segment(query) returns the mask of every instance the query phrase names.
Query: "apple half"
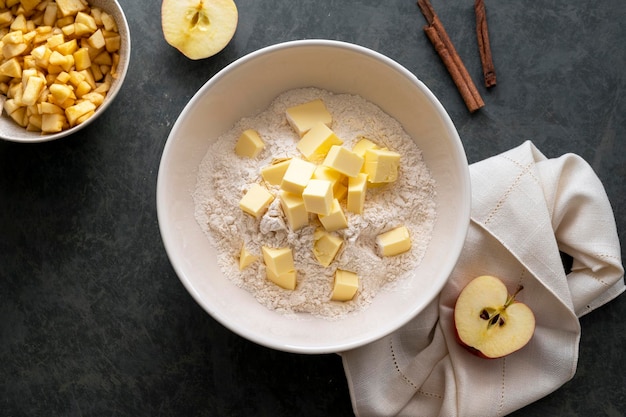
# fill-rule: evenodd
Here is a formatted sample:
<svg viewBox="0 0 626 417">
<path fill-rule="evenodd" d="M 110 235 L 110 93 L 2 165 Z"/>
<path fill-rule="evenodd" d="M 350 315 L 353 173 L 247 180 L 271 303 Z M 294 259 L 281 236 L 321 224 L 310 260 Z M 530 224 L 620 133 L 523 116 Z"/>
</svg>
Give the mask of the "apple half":
<svg viewBox="0 0 626 417">
<path fill-rule="evenodd" d="M 469 282 L 459 295 L 454 310 L 454 322 L 458 339 L 461 344 L 474 354 L 486 358 L 499 358 L 515 352 L 527 344 L 533 335 L 535 327 L 535 318 L 533 312 L 527 305 L 515 300 L 516 295 L 522 290 L 521 286 L 513 295 L 509 295 L 507 288 L 499 278 L 492 276 L 485 275 L 475 278 Z"/>
<path fill-rule="evenodd" d="M 161 18 L 162 30 L 166 41 L 190 59 L 196 60 L 206 58 L 214 55 L 221 51 L 230 41 L 233 37 L 238 23 L 238 10 L 233 0 L 163 0 L 161 7 Z"/>
</svg>

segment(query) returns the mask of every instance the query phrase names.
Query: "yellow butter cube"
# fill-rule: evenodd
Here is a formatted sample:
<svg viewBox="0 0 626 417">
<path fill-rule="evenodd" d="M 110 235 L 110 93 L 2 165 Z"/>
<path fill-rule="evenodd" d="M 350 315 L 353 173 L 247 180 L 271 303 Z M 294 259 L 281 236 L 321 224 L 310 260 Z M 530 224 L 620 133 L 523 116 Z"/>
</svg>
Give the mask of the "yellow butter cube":
<svg viewBox="0 0 626 417">
<path fill-rule="evenodd" d="M 246 129 L 239 137 L 235 147 L 235 153 L 240 156 L 250 158 L 254 158 L 264 149 L 265 145 L 260 136 L 255 130 L 251 129 Z"/>
<path fill-rule="evenodd" d="M 314 179 L 322 179 L 331 181 L 333 185 L 333 190 L 335 191 L 337 186 L 341 184 L 344 181 L 345 177 L 343 174 L 329 167 L 322 165 L 318 165 L 315 170 L 312 177 Z"/>
<path fill-rule="evenodd" d="M 281 182 L 281 187 L 283 190 L 297 194 L 302 194 L 302 193 L 310 180 L 315 170 L 316 165 L 310 162 L 297 158 L 293 158 L 285 172 Z"/>
<path fill-rule="evenodd" d="M 326 231 L 331 232 L 339 230 L 348 227 L 348 223 L 344 213 L 338 200 L 335 198 L 333 200 L 330 212 L 326 215 L 318 214 L 318 217 L 323 226 Z"/>
<path fill-rule="evenodd" d="M 302 196 L 306 210 L 312 213 L 327 215 L 330 214 L 333 201 L 333 189 L 332 184 L 329 180 L 311 179 L 303 191 Z"/>
<path fill-rule="evenodd" d="M 380 255 L 385 256 L 394 256 L 408 251 L 411 247 L 411 238 L 408 230 L 405 226 L 401 226 L 379 235 L 376 237 L 376 243 Z"/>
<path fill-rule="evenodd" d="M 364 171 L 368 176 L 368 180 L 372 183 L 387 183 L 396 181 L 398 176 L 398 167 L 399 169 L 401 154 L 385 149 L 368 149 L 365 153 L 365 158 Z"/>
<path fill-rule="evenodd" d="M 287 247 L 281 248 L 273 248 L 265 246 L 262 246 L 263 259 L 267 269 L 271 270 L 276 276 L 290 271 L 295 271 L 292 249 Z"/>
<path fill-rule="evenodd" d="M 282 181 L 284 175 L 290 163 L 291 159 L 283 159 L 281 160 L 273 161 L 273 163 L 262 168 L 261 169 L 261 174 L 263 178 L 267 182 L 272 185 L 280 185 Z"/>
<path fill-rule="evenodd" d="M 347 191 L 347 202 L 346 204 L 347 210 L 357 214 L 362 214 L 364 208 L 367 186 L 367 174 L 363 173 L 359 173 L 356 177 L 350 177 L 349 179 Z"/>
<path fill-rule="evenodd" d="M 330 127 L 332 122 L 332 116 L 321 99 L 318 99 L 299 105 L 291 107 L 286 110 L 286 117 L 288 122 L 297 133 L 301 137 L 315 125 L 319 123 L 322 123 Z"/>
<path fill-rule="evenodd" d="M 358 155 L 362 158 L 365 158 L 365 152 L 369 149 L 379 149 L 378 145 L 366 138 L 361 138 L 358 142 L 354 144 L 351 151 Z"/>
<path fill-rule="evenodd" d="M 243 270 L 256 261 L 259 257 L 249 252 L 245 245 L 242 245 L 239 258 L 239 270 Z"/>
<path fill-rule="evenodd" d="M 309 214 L 305 206 L 302 196 L 281 190 L 279 193 L 279 197 L 282 209 L 287 219 L 289 225 L 292 230 L 297 230 L 309 224 Z"/>
<path fill-rule="evenodd" d="M 326 156 L 331 147 L 335 145 L 341 145 L 343 142 L 332 130 L 322 123 L 318 123 L 311 128 L 300 140 L 297 144 L 296 147 L 307 160 L 314 162 L 321 162 Z"/>
<path fill-rule="evenodd" d="M 314 238 L 313 253 L 318 262 L 325 267 L 329 266 L 335 258 L 340 249 L 343 244 L 343 239 L 328 232 L 322 229 L 317 229 L 314 233 L 313 240 Z"/>
<path fill-rule="evenodd" d="M 359 283 L 359 279 L 357 274 L 353 272 L 338 269 L 335 274 L 331 300 L 336 301 L 348 301 L 353 299 L 358 289 Z"/>
<path fill-rule="evenodd" d="M 274 199 L 274 196 L 264 187 L 259 184 L 253 184 L 242 198 L 239 203 L 240 208 L 245 212 L 257 218 L 259 218 L 267 209 L 270 204 Z"/>
<path fill-rule="evenodd" d="M 364 163 L 364 158 L 361 157 L 344 147 L 335 145 L 330 148 L 326 157 L 323 162 L 323 165 L 331 168 L 349 177 L 354 177 L 358 175 Z"/>
<path fill-rule="evenodd" d="M 293 290 L 296 288 L 297 280 L 297 274 L 295 270 L 285 272 L 278 274 L 271 270 L 272 269 L 266 268 L 266 274 L 267 278 L 272 282 L 281 287 L 288 290 Z"/>
<path fill-rule="evenodd" d="M 348 192 L 348 186 L 343 183 L 337 183 L 333 190 L 334 196 L 338 201 L 342 201 L 347 196 Z"/>
</svg>

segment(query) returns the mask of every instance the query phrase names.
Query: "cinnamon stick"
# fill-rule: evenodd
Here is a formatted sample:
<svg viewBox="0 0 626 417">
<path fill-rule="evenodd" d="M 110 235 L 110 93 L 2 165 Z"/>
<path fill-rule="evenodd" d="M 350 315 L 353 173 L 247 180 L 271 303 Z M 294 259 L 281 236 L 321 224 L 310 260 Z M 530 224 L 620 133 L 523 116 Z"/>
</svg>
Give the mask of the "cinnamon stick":
<svg viewBox="0 0 626 417">
<path fill-rule="evenodd" d="M 429 1 L 430 0 L 418 0 L 417 3 L 421 11 L 428 23 L 423 29 L 442 60 L 461 95 L 469 111 L 473 112 L 483 107 L 484 103 L 465 66 L 450 39 L 444 27 Z"/>
<path fill-rule="evenodd" d="M 496 85 L 496 75 L 490 45 L 484 0 L 475 0 L 474 6 L 476 19 L 476 32 L 485 85 L 488 88 Z"/>
</svg>

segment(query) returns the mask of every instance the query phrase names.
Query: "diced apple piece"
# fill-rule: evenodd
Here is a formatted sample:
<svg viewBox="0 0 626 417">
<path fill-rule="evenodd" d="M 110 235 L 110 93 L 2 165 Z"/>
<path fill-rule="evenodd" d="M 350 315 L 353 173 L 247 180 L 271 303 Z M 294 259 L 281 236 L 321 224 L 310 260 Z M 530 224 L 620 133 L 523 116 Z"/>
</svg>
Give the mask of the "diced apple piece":
<svg viewBox="0 0 626 417">
<path fill-rule="evenodd" d="M 27 121 L 26 108 L 24 107 L 18 107 L 14 112 L 10 113 L 10 117 L 18 124 L 23 127 L 27 126 Z"/>
<path fill-rule="evenodd" d="M 114 35 L 112 36 L 105 36 L 104 41 L 105 39 L 105 47 L 107 51 L 111 53 L 119 50 L 121 46 L 121 39 L 120 35 Z"/>
<path fill-rule="evenodd" d="M 90 84 L 86 81 L 81 81 L 76 88 L 75 93 L 75 94 L 78 98 L 82 98 L 85 94 L 89 93 L 92 89 Z"/>
<path fill-rule="evenodd" d="M 70 40 L 62 43 L 56 46 L 54 49 L 55 50 L 61 54 L 65 56 L 67 56 L 71 55 L 78 50 L 78 45 L 76 39 L 72 39 Z"/>
<path fill-rule="evenodd" d="M 92 61 L 94 63 L 100 65 L 112 65 L 112 60 L 111 56 L 107 51 L 103 51 L 95 57 Z"/>
<path fill-rule="evenodd" d="M 48 3 L 44 12 L 43 19 L 43 24 L 51 27 L 55 25 L 57 18 L 57 14 L 58 8 L 57 3 L 53 2 L 48 2 Z"/>
<path fill-rule="evenodd" d="M 59 10 L 63 16 L 75 15 L 79 12 L 88 9 L 88 3 L 84 0 L 56 0 Z"/>
<path fill-rule="evenodd" d="M 79 118 L 84 115 L 95 110 L 96 106 L 91 102 L 87 100 L 83 100 L 65 109 L 65 113 L 70 126 L 73 126 L 77 124 Z"/>
<path fill-rule="evenodd" d="M 47 39 L 46 43 L 48 47 L 52 50 L 53 50 L 59 45 L 65 42 L 65 41 L 64 37 L 62 33 L 56 33 L 58 34 L 54 34 Z"/>
<path fill-rule="evenodd" d="M 99 29 L 93 33 L 88 39 L 89 44 L 94 48 L 97 49 L 101 49 L 105 47 L 106 45 L 105 39 L 101 29 Z"/>
<path fill-rule="evenodd" d="M 50 92 L 54 98 L 57 103 L 62 103 L 72 96 L 73 92 L 72 88 L 66 85 L 54 83 L 49 88 Z"/>
<path fill-rule="evenodd" d="M 6 10 L 1 13 L 0 14 L 0 27 L 9 27 L 13 20 L 14 19 L 13 14 L 10 10 Z"/>
<path fill-rule="evenodd" d="M 87 48 L 80 48 L 73 54 L 74 58 L 75 66 L 76 70 L 80 71 L 91 67 L 91 62 Z"/>
<path fill-rule="evenodd" d="M 29 45 L 25 43 L 14 44 L 10 43 L 5 43 L 2 47 L 2 54 L 5 59 L 9 59 L 20 55 L 26 51 Z"/>
<path fill-rule="evenodd" d="M 60 107 L 52 103 L 46 101 L 39 104 L 40 110 L 38 111 L 42 114 L 59 114 L 64 115 L 64 110 Z"/>
<path fill-rule="evenodd" d="M 3 75 L 11 77 L 17 78 L 21 77 L 22 72 L 22 68 L 19 62 L 16 58 L 12 58 L 0 64 L 0 75 Z"/>
<path fill-rule="evenodd" d="M 26 17 L 22 14 L 18 14 L 13 21 L 10 26 L 11 31 L 19 31 L 23 33 L 27 31 Z"/>
<path fill-rule="evenodd" d="M 15 101 L 15 99 L 6 99 L 3 106 L 5 112 L 10 115 L 22 106 Z"/>
<path fill-rule="evenodd" d="M 29 77 L 24 90 L 22 98 L 22 102 L 26 105 L 32 105 L 36 104 L 38 98 L 46 84 L 45 78 L 38 76 Z"/>
<path fill-rule="evenodd" d="M 101 12 L 101 20 L 105 30 L 113 32 L 118 32 L 118 28 L 117 24 L 112 16 L 105 12 Z"/>
<path fill-rule="evenodd" d="M 94 93 L 93 91 L 83 95 L 81 98 L 85 100 L 88 100 L 95 104 L 98 108 L 104 101 L 105 97 L 103 94 L 95 92 Z"/>
<path fill-rule="evenodd" d="M 65 123 L 67 122 L 65 115 L 56 113 L 52 113 L 48 114 L 42 114 L 42 124 L 41 131 L 47 133 L 54 133 L 62 131 Z"/>
<path fill-rule="evenodd" d="M 97 24 L 93 16 L 91 16 L 91 15 L 81 11 L 76 14 L 75 21 L 76 24 L 81 24 L 87 27 L 88 29 L 91 33 L 95 32 L 98 28 Z"/>
<path fill-rule="evenodd" d="M 25 11 L 30 11 L 32 10 L 41 3 L 41 0 L 20 0 L 20 3 L 22 7 L 23 7 Z"/>
</svg>

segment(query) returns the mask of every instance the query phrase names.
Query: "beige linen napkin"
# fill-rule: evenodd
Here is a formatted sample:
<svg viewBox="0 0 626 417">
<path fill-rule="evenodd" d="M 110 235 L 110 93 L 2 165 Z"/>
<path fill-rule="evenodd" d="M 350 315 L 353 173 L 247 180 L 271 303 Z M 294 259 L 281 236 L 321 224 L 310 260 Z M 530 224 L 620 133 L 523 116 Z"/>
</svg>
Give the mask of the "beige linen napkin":
<svg viewBox="0 0 626 417">
<path fill-rule="evenodd" d="M 625 290 L 619 243 L 612 210 L 602 184 L 589 165 L 581 157 L 571 154 L 549 160 L 529 141 L 514 149 L 470 166 L 472 189 L 472 207 L 470 227 L 460 259 L 448 282 L 437 299 L 413 320 L 391 335 L 365 346 L 342 354 L 355 413 L 359 416 L 399 415 L 416 417 L 453 416 L 489 417 L 508 414 L 552 392 L 573 377 L 577 365 L 580 330 L 578 318 L 618 296 Z M 454 303 L 461 289 L 474 277 L 487 274 L 501 277 L 511 293 L 522 283 L 524 287 L 516 299 L 529 305 L 536 315 L 536 331 L 528 345 L 516 352 L 501 359 L 482 359 L 471 354 L 456 342 L 453 321 Z M 571 272 L 565 274 L 559 250 L 574 257 Z"/>
</svg>

